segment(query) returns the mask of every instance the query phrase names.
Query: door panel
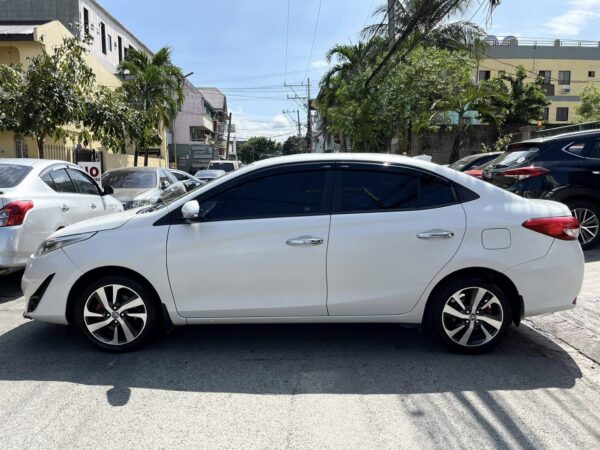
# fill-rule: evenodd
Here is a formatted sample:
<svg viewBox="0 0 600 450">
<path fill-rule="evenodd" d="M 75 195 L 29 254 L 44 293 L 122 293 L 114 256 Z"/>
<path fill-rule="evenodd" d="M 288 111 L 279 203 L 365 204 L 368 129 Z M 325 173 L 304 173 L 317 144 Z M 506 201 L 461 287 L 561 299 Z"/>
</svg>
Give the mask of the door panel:
<svg viewBox="0 0 600 450">
<path fill-rule="evenodd" d="M 441 208 L 416 211 L 404 211 L 363 214 L 332 215 L 327 267 L 328 279 L 328 310 L 330 315 L 390 315 L 407 313 L 413 308 L 429 283 L 435 276 L 451 259 L 458 249 L 465 230 L 465 212 L 460 204 Z M 451 239 L 420 239 L 416 235 L 433 230 L 449 231 L 455 235 Z"/>
<path fill-rule="evenodd" d="M 235 317 L 318 316 L 327 315 L 326 308 L 327 286 L 325 268 L 330 215 L 317 216 L 209 222 L 173 225 L 170 229 L 167 248 L 167 259 L 169 278 L 179 313 L 184 317 Z M 289 245 L 286 241 L 303 236 L 310 236 L 323 239 L 322 245 Z"/>
</svg>

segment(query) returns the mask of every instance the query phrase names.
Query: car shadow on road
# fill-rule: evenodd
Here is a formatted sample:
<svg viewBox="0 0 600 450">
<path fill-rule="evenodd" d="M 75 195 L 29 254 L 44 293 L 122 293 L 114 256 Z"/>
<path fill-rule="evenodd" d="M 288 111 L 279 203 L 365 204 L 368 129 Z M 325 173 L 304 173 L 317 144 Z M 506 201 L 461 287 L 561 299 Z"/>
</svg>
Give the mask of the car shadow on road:
<svg viewBox="0 0 600 450">
<path fill-rule="evenodd" d="M 0 336 L 0 381 L 15 380 L 53 381 L 112 387 L 107 391 L 107 400 L 114 406 L 127 404 L 131 387 L 179 391 L 289 395 L 309 393 L 354 394 L 397 394 L 508 390 L 531 390 L 541 388 L 571 388 L 581 376 L 579 368 L 566 352 L 546 338 L 525 327 L 510 332 L 505 342 L 492 353 L 474 356 L 449 353 L 415 329 L 392 325 L 232 325 L 181 328 L 136 352 L 121 354 L 110 354 L 95 350 L 75 329 L 33 322 L 27 322 Z"/>
<path fill-rule="evenodd" d="M 585 262 L 587 263 L 600 261 L 600 247 L 598 247 L 593 249 L 587 250 L 584 252 Z"/>
<path fill-rule="evenodd" d="M 13 274 L 0 276 L 0 304 L 6 303 L 10 301 L 13 301 L 16 297 L 20 297 L 22 295 L 20 286 L 23 273 L 22 271 Z"/>
</svg>

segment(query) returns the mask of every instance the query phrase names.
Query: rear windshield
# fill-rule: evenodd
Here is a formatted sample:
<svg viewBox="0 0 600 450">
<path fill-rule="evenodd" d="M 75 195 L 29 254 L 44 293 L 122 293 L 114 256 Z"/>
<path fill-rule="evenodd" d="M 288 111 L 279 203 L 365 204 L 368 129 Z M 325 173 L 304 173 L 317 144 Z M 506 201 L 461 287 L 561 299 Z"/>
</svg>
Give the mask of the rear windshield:
<svg viewBox="0 0 600 450">
<path fill-rule="evenodd" d="M 20 184 L 27 175 L 32 169 L 32 166 L 27 166 L 11 164 L 0 164 L 0 188 L 11 188 L 15 187 Z"/>
<path fill-rule="evenodd" d="M 234 164 L 230 162 L 224 162 L 220 163 L 210 163 L 208 168 L 212 170 L 224 170 L 225 172 L 229 172 L 234 170 Z"/>
<path fill-rule="evenodd" d="M 457 161 L 450 165 L 448 166 L 451 168 L 459 171 L 469 164 L 475 160 L 475 159 L 480 157 L 480 155 L 472 155 L 461 159 Z"/>
<path fill-rule="evenodd" d="M 118 171 L 116 172 L 108 173 L 103 176 L 102 181 L 103 186 L 110 186 L 115 189 L 149 189 L 157 186 L 156 172 L 142 171 Z"/>
<path fill-rule="evenodd" d="M 490 164 L 490 167 L 506 167 L 515 165 L 519 165 L 528 161 L 534 157 L 539 152 L 539 148 L 534 146 L 516 146 L 514 147 L 510 147 Z"/>
</svg>

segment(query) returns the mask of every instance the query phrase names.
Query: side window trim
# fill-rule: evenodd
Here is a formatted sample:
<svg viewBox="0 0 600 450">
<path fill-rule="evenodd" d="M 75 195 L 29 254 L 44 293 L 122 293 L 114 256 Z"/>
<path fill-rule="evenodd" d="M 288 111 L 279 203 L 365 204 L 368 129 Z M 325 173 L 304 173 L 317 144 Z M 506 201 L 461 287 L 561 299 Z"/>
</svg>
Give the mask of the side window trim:
<svg viewBox="0 0 600 450">
<path fill-rule="evenodd" d="M 332 214 L 336 215 L 357 214 L 374 214 L 394 212 L 407 212 L 434 209 L 460 204 L 461 201 L 456 191 L 455 183 L 435 173 L 431 172 L 415 167 L 396 164 L 389 164 L 361 161 L 340 161 L 336 163 L 334 179 L 334 191 L 332 209 Z M 426 207 L 405 208 L 374 210 L 350 211 L 341 211 L 342 179 L 342 173 L 346 170 L 369 170 L 376 171 L 381 170 L 384 168 L 388 168 L 399 173 L 405 172 L 413 172 L 421 176 L 431 176 L 451 189 L 454 201 L 450 203 Z M 419 183 L 419 198 L 420 196 L 421 183 Z"/>
</svg>

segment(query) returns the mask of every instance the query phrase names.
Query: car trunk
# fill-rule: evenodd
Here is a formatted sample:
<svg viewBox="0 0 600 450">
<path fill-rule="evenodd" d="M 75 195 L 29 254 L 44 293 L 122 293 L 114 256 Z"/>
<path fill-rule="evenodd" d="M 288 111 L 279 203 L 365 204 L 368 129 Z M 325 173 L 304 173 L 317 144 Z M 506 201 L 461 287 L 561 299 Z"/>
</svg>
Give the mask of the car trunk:
<svg viewBox="0 0 600 450">
<path fill-rule="evenodd" d="M 511 145 L 504 153 L 487 165 L 483 171 L 482 179 L 500 187 L 507 188 L 528 178 L 535 174 L 529 168 L 532 159 L 536 157 L 541 151 L 540 147 L 533 143 L 521 143 Z"/>
</svg>

